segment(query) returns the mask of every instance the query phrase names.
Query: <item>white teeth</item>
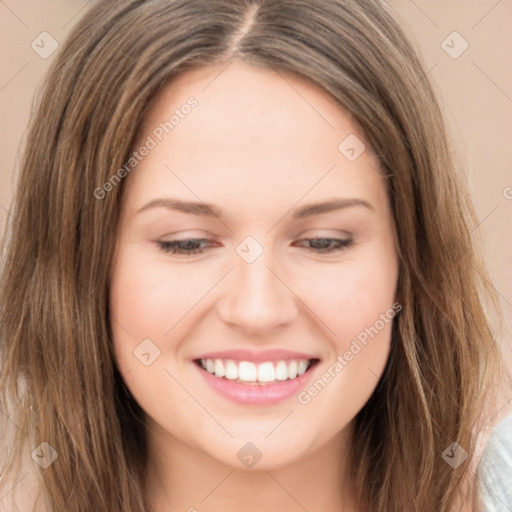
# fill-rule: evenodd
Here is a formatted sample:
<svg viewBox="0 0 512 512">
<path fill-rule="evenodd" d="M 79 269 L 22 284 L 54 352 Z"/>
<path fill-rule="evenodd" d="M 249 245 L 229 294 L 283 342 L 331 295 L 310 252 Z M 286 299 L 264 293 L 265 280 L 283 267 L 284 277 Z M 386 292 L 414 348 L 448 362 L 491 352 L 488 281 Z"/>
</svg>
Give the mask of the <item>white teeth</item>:
<svg viewBox="0 0 512 512">
<path fill-rule="evenodd" d="M 201 366 L 211 374 L 231 380 L 239 380 L 243 382 L 254 382 L 265 383 L 293 379 L 305 373 L 311 364 L 311 360 L 281 360 L 275 363 L 270 361 L 257 364 L 247 361 L 240 361 L 216 359 L 200 359 Z"/>
<path fill-rule="evenodd" d="M 308 367 L 308 363 L 304 361 L 300 361 L 298 364 L 297 371 L 297 375 L 301 375 L 304 374 Z"/>
<path fill-rule="evenodd" d="M 238 378 L 238 366 L 234 361 L 230 360 L 229 359 L 226 363 L 225 368 L 225 376 L 227 379 L 234 380 Z"/>
<path fill-rule="evenodd" d="M 213 373 L 218 377 L 224 377 L 225 373 L 223 361 L 219 359 L 216 359 L 214 363 L 214 372 L 211 372 L 208 368 L 208 361 L 212 361 L 210 360 L 206 360 L 206 368 L 209 373 Z"/>
<path fill-rule="evenodd" d="M 275 373 L 274 366 L 272 362 L 266 362 L 258 365 L 258 382 L 273 382 L 275 379 Z"/>
<path fill-rule="evenodd" d="M 297 371 L 298 365 L 297 361 L 291 361 L 288 365 L 288 376 L 291 380 L 292 379 L 297 377 Z"/>
<path fill-rule="evenodd" d="M 276 368 L 276 379 L 282 381 L 287 379 L 288 377 L 288 369 L 286 363 L 283 361 L 279 361 Z"/>
<path fill-rule="evenodd" d="M 255 382 L 257 379 L 257 369 L 255 364 L 251 362 L 243 361 L 239 363 L 238 370 L 238 378 L 243 381 L 250 382 Z"/>
</svg>

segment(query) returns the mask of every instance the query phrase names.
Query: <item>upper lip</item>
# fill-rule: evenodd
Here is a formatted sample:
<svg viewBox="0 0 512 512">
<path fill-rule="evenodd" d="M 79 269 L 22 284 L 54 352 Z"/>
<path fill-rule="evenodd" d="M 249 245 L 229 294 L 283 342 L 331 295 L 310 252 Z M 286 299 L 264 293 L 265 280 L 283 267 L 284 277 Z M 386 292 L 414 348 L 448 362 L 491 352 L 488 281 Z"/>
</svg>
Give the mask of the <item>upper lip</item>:
<svg viewBox="0 0 512 512">
<path fill-rule="evenodd" d="M 239 361 L 247 361 L 257 363 L 268 361 L 274 361 L 294 359 L 304 360 L 317 359 L 318 358 L 309 354 L 299 352 L 280 349 L 272 349 L 261 351 L 255 351 L 244 349 L 239 349 L 235 350 L 230 350 L 210 352 L 200 355 L 194 359 L 227 359 Z"/>
</svg>

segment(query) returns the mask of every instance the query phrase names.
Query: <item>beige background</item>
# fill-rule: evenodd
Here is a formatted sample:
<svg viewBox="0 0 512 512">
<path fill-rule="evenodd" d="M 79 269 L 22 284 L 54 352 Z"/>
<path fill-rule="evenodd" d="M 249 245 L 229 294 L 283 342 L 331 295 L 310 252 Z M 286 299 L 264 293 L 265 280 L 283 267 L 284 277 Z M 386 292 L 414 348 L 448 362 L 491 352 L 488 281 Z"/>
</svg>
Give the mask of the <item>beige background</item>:
<svg viewBox="0 0 512 512">
<path fill-rule="evenodd" d="M 506 320 L 505 331 L 499 335 L 504 345 L 510 352 L 512 316 L 512 68 L 509 51 L 512 47 L 512 0 L 459 0 L 455 1 L 411 0 L 394 0 L 389 2 L 396 5 L 411 36 L 416 39 L 423 53 L 427 70 L 437 84 L 460 156 L 464 164 L 468 182 L 480 223 L 476 228 L 484 238 L 486 258 L 494 285 L 501 298 Z M 30 47 L 33 41 L 39 41 L 41 32 L 47 32 L 60 43 L 85 10 L 90 1 L 78 0 L 0 0 L 0 108 L 2 114 L 0 128 L 1 165 L 0 170 L 0 228 L 5 223 L 15 182 L 15 166 L 32 107 L 32 98 L 52 60 L 52 56 L 44 60 Z M 504 407 L 500 415 L 512 411 L 512 389 L 504 389 L 500 404 Z M 467 50 L 455 59 L 465 44 L 469 44 Z"/>
</svg>

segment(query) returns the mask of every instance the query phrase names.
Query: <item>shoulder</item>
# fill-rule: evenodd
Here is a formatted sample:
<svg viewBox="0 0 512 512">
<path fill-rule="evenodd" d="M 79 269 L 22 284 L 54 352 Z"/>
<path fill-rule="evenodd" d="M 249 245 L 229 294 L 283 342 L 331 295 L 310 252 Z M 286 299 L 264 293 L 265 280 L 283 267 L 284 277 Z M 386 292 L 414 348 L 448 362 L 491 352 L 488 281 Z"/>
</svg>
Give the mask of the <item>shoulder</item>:
<svg viewBox="0 0 512 512">
<path fill-rule="evenodd" d="M 22 470 L 15 480 L 6 477 L 5 481 L 0 482 L 0 512 L 49 512 L 44 503 L 40 496 L 40 483 L 35 472 L 28 470 Z"/>
<path fill-rule="evenodd" d="M 478 473 L 484 507 L 484 512 L 509 512 L 512 501 L 512 416 L 509 415 L 493 428 L 487 440 L 478 469 Z"/>
<path fill-rule="evenodd" d="M 23 451 L 23 455 L 18 470 L 11 466 L 9 443 L 12 439 L 8 431 L 3 430 L 0 433 L 0 512 L 47 512 L 48 510 L 40 493 L 41 493 L 41 482 L 34 462 L 31 457 L 31 453 L 29 447 L 25 445 Z"/>
</svg>

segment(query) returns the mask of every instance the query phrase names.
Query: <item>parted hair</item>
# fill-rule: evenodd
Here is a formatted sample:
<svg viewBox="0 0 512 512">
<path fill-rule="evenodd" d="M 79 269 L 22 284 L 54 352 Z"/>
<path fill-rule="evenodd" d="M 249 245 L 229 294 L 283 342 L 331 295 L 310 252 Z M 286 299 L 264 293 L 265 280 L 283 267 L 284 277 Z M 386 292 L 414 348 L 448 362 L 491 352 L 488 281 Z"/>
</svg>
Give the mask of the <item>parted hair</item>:
<svg viewBox="0 0 512 512">
<path fill-rule="evenodd" d="M 399 254 L 398 298 L 403 308 L 394 321 L 389 361 L 373 395 L 357 415 L 350 455 L 350 479 L 361 512 L 453 512 L 463 502 L 479 511 L 478 486 L 471 461 L 478 432 L 484 423 L 485 396 L 492 396 L 499 357 L 486 308 L 496 302 L 474 237 L 475 215 L 453 151 L 440 103 L 418 51 L 391 6 L 378 0 L 95 0 L 59 49 L 39 94 L 20 163 L 18 184 L 4 241 L 0 295 L 0 422 L 3 434 L 12 426 L 1 476 L 13 475 L 35 447 L 45 440 L 59 453 L 56 462 L 39 473 L 41 498 L 51 512 L 149 512 L 144 481 L 146 454 L 144 414 L 124 384 L 113 356 L 109 311 L 109 281 L 125 179 L 100 200 L 93 194 L 127 161 L 154 96 L 175 77 L 190 69 L 237 60 L 309 81 L 336 100 L 362 130 L 379 161 L 392 206 Z M 455 440 L 470 454 L 470 460 L 453 470 L 440 455 Z"/>
</svg>

